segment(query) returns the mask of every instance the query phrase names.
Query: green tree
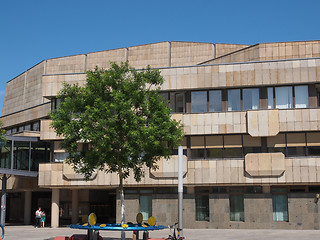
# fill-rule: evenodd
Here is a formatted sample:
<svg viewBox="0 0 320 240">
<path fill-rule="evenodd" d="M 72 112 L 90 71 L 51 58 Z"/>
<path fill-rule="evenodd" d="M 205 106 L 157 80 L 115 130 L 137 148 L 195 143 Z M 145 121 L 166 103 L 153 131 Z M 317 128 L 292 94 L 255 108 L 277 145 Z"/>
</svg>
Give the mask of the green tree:
<svg viewBox="0 0 320 240">
<path fill-rule="evenodd" d="M 65 137 L 61 145 L 70 154 L 66 161 L 74 166 L 75 171 L 85 174 L 87 178 L 97 169 L 110 173 L 114 172 L 118 173 L 120 182 L 119 189 L 122 206 L 121 210 L 122 222 L 124 224 L 124 204 L 123 181 L 132 170 L 136 181 L 140 181 L 144 174 L 142 170 L 143 164 L 153 169 L 157 168 L 156 162 L 162 157 L 167 158 L 172 154 L 172 149 L 177 147 L 182 138 L 183 132 L 181 123 L 171 119 L 171 112 L 164 100 L 159 94 L 160 87 L 164 80 L 159 71 L 148 68 L 140 71 L 132 69 L 127 62 L 119 65 L 112 63 L 111 69 L 105 70 L 96 68 L 95 71 L 88 71 L 86 83 L 84 87 L 64 83 L 63 89 L 59 92 L 58 97 L 62 101 L 56 110 L 51 112 L 52 126 L 58 135 Z M 79 141 L 85 146 L 81 152 L 78 148 Z"/>
<path fill-rule="evenodd" d="M 6 131 L 2 128 L 3 124 L 0 120 L 0 146 L 4 145 L 6 143 L 7 139 L 5 135 Z"/>
</svg>

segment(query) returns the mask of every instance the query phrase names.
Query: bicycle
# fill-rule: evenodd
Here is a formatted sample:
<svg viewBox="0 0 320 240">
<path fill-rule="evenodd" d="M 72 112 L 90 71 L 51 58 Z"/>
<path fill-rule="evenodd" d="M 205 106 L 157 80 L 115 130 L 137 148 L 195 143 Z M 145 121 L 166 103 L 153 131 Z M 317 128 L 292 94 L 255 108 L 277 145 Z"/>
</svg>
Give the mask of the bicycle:
<svg viewBox="0 0 320 240">
<path fill-rule="evenodd" d="M 165 239 L 168 240 L 180 240 L 185 239 L 184 237 L 180 236 L 180 232 L 182 229 L 181 230 L 178 226 L 177 228 L 178 223 L 176 223 L 172 225 L 168 225 L 169 230 L 170 228 L 171 236 L 170 234 L 168 238 Z M 176 229 L 177 231 L 177 236 L 176 233 Z M 173 233 L 172 231 L 173 228 Z"/>
</svg>

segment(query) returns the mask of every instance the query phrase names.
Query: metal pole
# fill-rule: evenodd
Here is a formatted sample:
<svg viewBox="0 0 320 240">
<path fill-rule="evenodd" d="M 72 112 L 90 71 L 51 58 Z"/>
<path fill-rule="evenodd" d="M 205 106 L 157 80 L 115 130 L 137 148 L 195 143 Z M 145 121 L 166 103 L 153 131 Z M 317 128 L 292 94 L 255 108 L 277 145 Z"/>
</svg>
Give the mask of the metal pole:
<svg viewBox="0 0 320 240">
<path fill-rule="evenodd" d="M 2 178 L 2 186 L 1 203 L 1 222 L 0 222 L 3 227 L 5 227 L 5 223 L 6 207 L 6 184 L 7 178 L 5 173 Z"/>
<path fill-rule="evenodd" d="M 180 231 L 180 236 L 183 236 L 183 196 L 183 148 L 184 147 L 180 146 L 178 148 L 178 212 L 179 222 L 178 226 L 181 230 Z"/>
</svg>

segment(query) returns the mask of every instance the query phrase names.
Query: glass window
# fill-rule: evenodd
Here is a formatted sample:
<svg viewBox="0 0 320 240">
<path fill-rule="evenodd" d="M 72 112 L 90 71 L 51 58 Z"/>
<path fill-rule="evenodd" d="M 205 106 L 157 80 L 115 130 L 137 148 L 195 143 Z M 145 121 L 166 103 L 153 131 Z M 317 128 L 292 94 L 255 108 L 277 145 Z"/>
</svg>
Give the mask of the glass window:
<svg viewBox="0 0 320 240">
<path fill-rule="evenodd" d="M 195 92 L 191 92 L 191 108 L 193 113 L 198 112 L 207 112 L 207 92 L 205 91 L 199 91 Z"/>
<path fill-rule="evenodd" d="M 209 91 L 209 111 L 212 112 L 221 112 L 222 110 L 222 97 L 221 90 L 216 90 L 212 91 Z"/>
<path fill-rule="evenodd" d="M 259 90 L 258 88 L 255 88 L 251 89 L 243 89 L 243 110 L 259 109 Z"/>
<path fill-rule="evenodd" d="M 294 107 L 293 106 L 293 100 L 292 91 L 292 87 L 277 87 L 275 88 L 276 102 L 276 108 L 281 109 L 285 109 Z"/>
<path fill-rule="evenodd" d="M 295 108 L 308 108 L 309 106 L 308 90 L 308 86 L 304 85 L 306 86 L 296 86 L 294 87 L 295 93 Z"/>
<path fill-rule="evenodd" d="M 223 150 L 222 152 L 223 146 L 223 137 L 221 136 L 206 136 L 206 140 L 207 158 L 222 158 L 223 154 L 222 156 Z"/>
<path fill-rule="evenodd" d="M 283 194 L 272 195 L 273 213 L 273 221 L 288 221 L 288 202 L 287 195 Z"/>
<path fill-rule="evenodd" d="M 311 133 L 307 133 L 307 141 L 308 155 L 315 156 L 320 156 L 320 132 L 313 132 Z"/>
<path fill-rule="evenodd" d="M 197 195 L 195 199 L 196 207 L 196 221 L 209 221 L 209 196 L 207 195 Z"/>
<path fill-rule="evenodd" d="M 240 195 L 230 195 L 230 221 L 244 221 L 244 199 L 243 194 L 238 194 Z"/>
<path fill-rule="evenodd" d="M 228 111 L 240 111 L 241 109 L 240 89 L 231 89 L 233 90 L 228 90 Z"/>
<path fill-rule="evenodd" d="M 140 196 L 140 212 L 141 212 L 143 216 L 143 220 L 148 220 L 149 217 L 152 216 L 152 196 Z"/>
<path fill-rule="evenodd" d="M 39 122 L 36 122 L 32 124 L 32 130 L 35 131 L 40 131 L 40 126 Z"/>
<path fill-rule="evenodd" d="M 55 155 L 55 162 L 62 162 L 67 158 L 69 154 L 66 152 L 56 152 Z"/>
<path fill-rule="evenodd" d="M 175 112 L 185 112 L 185 97 L 184 93 L 179 93 L 175 94 Z"/>
<path fill-rule="evenodd" d="M 242 139 L 241 135 L 227 135 L 225 136 L 224 137 L 224 157 L 227 158 L 242 158 Z"/>
<path fill-rule="evenodd" d="M 205 154 L 205 149 L 204 136 L 193 136 L 190 138 L 191 148 L 191 157 L 192 159 L 203 158 L 205 157 L 204 152 Z"/>
<path fill-rule="evenodd" d="M 267 89 L 268 95 L 268 109 L 273 109 L 274 107 L 274 98 L 273 89 L 274 88 L 270 87 Z"/>
</svg>

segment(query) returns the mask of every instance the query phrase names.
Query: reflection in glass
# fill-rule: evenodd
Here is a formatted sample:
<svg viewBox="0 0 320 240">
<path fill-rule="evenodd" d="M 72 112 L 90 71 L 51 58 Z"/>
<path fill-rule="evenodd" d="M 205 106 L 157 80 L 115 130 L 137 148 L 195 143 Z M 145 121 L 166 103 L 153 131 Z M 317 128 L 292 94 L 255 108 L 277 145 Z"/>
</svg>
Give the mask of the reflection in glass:
<svg viewBox="0 0 320 240">
<path fill-rule="evenodd" d="M 231 89 L 233 90 L 228 90 L 228 111 L 240 111 L 241 109 L 240 89 Z"/>
<path fill-rule="evenodd" d="M 252 89 L 243 89 L 243 110 L 250 110 L 259 109 L 259 90 L 258 88 L 254 88 Z"/>
<path fill-rule="evenodd" d="M 191 108 L 193 113 L 200 112 L 207 112 L 207 92 L 205 91 L 199 91 L 195 92 L 191 92 Z"/>
<path fill-rule="evenodd" d="M 294 107 L 293 106 L 293 100 L 292 91 L 292 87 L 277 87 L 275 88 L 276 102 L 276 108 L 281 109 L 285 109 Z"/>
<path fill-rule="evenodd" d="M 209 111 L 212 112 L 221 112 L 222 110 L 222 101 L 221 90 L 216 90 L 212 91 L 209 91 Z"/>
<path fill-rule="evenodd" d="M 267 89 L 268 93 L 268 109 L 273 109 L 274 107 L 274 98 L 273 89 L 274 88 L 270 87 Z"/>
<path fill-rule="evenodd" d="M 307 108 L 309 107 L 308 92 L 308 86 L 304 85 L 305 86 L 296 86 L 294 87 L 295 93 L 295 108 Z"/>
</svg>

